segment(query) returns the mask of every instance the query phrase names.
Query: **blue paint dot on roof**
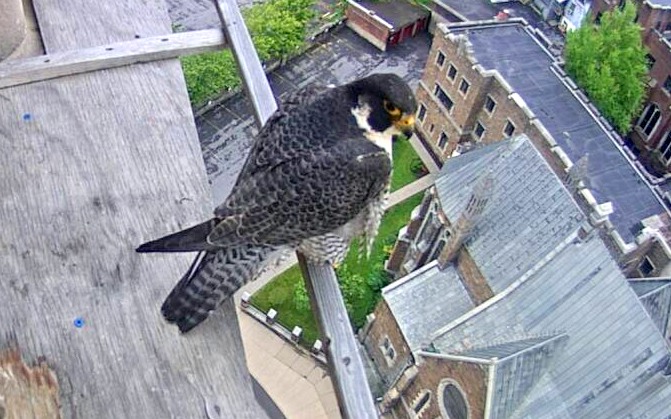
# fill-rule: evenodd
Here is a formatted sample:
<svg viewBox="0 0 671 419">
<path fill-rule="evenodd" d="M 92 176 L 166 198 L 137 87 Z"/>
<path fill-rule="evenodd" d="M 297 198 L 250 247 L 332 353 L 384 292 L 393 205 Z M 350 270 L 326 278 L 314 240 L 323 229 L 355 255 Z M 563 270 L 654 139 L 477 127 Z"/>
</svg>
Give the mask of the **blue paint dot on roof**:
<svg viewBox="0 0 671 419">
<path fill-rule="evenodd" d="M 32 120 L 32 115 L 29 113 L 24 113 L 22 117 L 24 121 L 28 121 Z"/>
<path fill-rule="evenodd" d="M 83 318 L 82 317 L 78 317 L 76 318 L 75 318 L 73 323 L 76 328 L 81 328 L 83 327 L 85 323 Z"/>
</svg>

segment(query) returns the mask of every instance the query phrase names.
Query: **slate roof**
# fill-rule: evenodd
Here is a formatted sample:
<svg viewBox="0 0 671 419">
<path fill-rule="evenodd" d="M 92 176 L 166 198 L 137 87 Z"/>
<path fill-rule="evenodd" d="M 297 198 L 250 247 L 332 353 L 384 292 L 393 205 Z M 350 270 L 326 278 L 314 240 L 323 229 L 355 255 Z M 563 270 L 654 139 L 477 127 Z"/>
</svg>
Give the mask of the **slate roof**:
<svg viewBox="0 0 671 419">
<path fill-rule="evenodd" d="M 602 418 L 621 417 L 625 411 L 632 417 L 662 418 L 668 416 L 671 397 L 671 381 L 662 374 L 669 362 L 669 350 L 663 338 L 644 310 L 602 241 L 595 235 L 583 242 L 571 242 L 559 246 L 556 254 L 543 265 L 532 270 L 519 283 L 448 325 L 434 336 L 434 347 L 442 353 L 460 353 L 492 342 L 514 340 L 533 334 L 565 333 L 568 337 L 565 349 L 557 354 L 553 363 L 547 364 L 548 373 L 539 378 L 516 412 L 516 417 L 538 418 L 543 417 Z M 495 394 L 504 391 L 505 381 L 496 381 Z M 515 387 L 506 396 L 516 400 Z"/>
<path fill-rule="evenodd" d="M 437 329 L 470 310 L 474 306 L 460 280 L 456 269 L 449 267 L 443 271 L 439 270 L 435 261 L 417 270 L 398 281 L 392 283 L 382 290 L 382 296 L 392 312 L 408 344 L 413 351 L 422 348 L 430 343 L 430 335 Z"/>
<path fill-rule="evenodd" d="M 484 24 L 449 28 L 450 33 L 466 33 L 472 46 L 474 56 L 484 68 L 497 70 L 526 103 L 574 163 L 589 153 L 588 182 L 598 203 L 611 202 L 615 212 L 609 216 L 619 235 L 628 243 L 633 242 L 641 219 L 664 212 L 665 208 L 644 178 L 634 168 L 618 147 L 581 103 L 551 70 L 553 59 L 520 24 Z"/>
<path fill-rule="evenodd" d="M 671 278 L 653 280 L 645 279 L 633 280 L 629 280 L 630 285 L 639 298 L 654 323 L 663 336 L 667 336 L 671 321 Z"/>
<path fill-rule="evenodd" d="M 564 186 L 525 135 L 512 139 L 492 144 L 446 161 L 435 183 L 442 209 L 451 222 L 455 222 L 468 203 L 473 188 L 485 172 L 489 172 L 493 182 L 493 190 L 486 208 L 472 230 L 472 235 L 465 244 L 471 256 L 495 293 L 502 291 L 567 238 L 576 232 L 586 218 Z"/>
<path fill-rule="evenodd" d="M 409 24 L 413 23 L 422 18 L 430 15 L 429 11 L 415 5 L 411 4 L 404 0 L 396 0 L 394 1 L 358 1 L 359 4 L 367 9 L 372 10 L 379 16 L 394 27 L 394 29 L 400 29 Z"/>
<path fill-rule="evenodd" d="M 666 9 L 671 8 L 671 0 L 647 0 L 649 3 L 653 5 L 653 7 L 666 8 Z"/>
<path fill-rule="evenodd" d="M 507 342 L 484 348 L 469 350 L 459 355 L 492 359 L 492 367 L 488 373 L 495 375 L 492 379 L 494 390 L 492 397 L 490 419 L 510 418 L 515 412 L 529 393 L 549 370 L 556 357 L 560 356 L 567 343 L 568 337 L 565 333 L 549 336 L 542 336 Z"/>
</svg>

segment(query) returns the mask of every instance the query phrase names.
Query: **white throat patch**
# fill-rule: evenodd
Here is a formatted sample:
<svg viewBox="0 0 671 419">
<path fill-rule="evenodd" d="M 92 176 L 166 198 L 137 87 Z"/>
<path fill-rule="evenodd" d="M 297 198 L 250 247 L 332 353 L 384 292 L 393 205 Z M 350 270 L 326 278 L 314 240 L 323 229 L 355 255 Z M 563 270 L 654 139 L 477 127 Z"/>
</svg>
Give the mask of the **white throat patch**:
<svg viewBox="0 0 671 419">
<path fill-rule="evenodd" d="M 392 156 L 392 137 L 395 135 L 400 134 L 399 130 L 392 125 L 383 132 L 375 131 L 368 122 L 368 117 L 370 116 L 371 110 L 370 106 L 366 104 L 351 109 L 351 113 L 355 117 L 358 127 L 362 129 L 366 138 L 385 150 L 391 158 Z"/>
</svg>

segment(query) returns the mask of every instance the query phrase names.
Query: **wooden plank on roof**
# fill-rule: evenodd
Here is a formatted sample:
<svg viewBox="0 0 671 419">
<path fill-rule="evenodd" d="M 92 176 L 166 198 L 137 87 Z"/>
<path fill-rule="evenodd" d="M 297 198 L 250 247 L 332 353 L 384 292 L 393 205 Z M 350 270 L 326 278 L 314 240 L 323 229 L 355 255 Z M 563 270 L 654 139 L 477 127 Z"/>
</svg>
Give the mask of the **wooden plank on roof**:
<svg viewBox="0 0 671 419">
<path fill-rule="evenodd" d="M 79 50 L 72 50 L 18 60 L 8 60 L 0 63 L 0 88 L 13 86 L 71 75 L 134 64 L 174 58 L 184 55 L 196 54 L 221 49 L 226 45 L 223 33 L 219 28 L 204 30 L 164 35 L 87 48 Z"/>
<path fill-rule="evenodd" d="M 164 0 L 117 0 L 113 1 L 91 0 L 33 0 L 33 6 L 46 53 L 48 54 L 70 50 L 74 50 L 142 38 L 165 35 L 172 32 L 171 23 Z"/>
<path fill-rule="evenodd" d="M 30 365 L 41 355 L 56 373 L 59 386 L 62 418 L 265 417 L 253 396 L 232 299 L 210 317 L 208 321 L 187 335 L 180 335 L 175 327 L 165 323 L 159 312 L 160 303 L 190 264 L 191 255 L 138 255 L 133 250 L 139 243 L 206 219 L 211 213 L 211 196 L 180 66 L 175 59 L 59 78 L 0 90 L 0 217 L 3 221 L 0 237 L 0 348 L 7 346 L 6 336 L 10 336 Z M 101 14 L 94 19 L 112 32 L 119 23 L 123 36 L 128 29 L 124 21 L 143 22 L 147 34 L 169 30 L 162 2 L 99 2 L 67 0 L 54 1 L 38 0 L 34 5 L 41 11 L 40 26 L 50 52 L 119 41 L 124 37 L 114 33 L 95 39 L 101 28 L 90 28 L 89 12 Z M 59 26 L 73 35 L 53 34 Z"/>
</svg>

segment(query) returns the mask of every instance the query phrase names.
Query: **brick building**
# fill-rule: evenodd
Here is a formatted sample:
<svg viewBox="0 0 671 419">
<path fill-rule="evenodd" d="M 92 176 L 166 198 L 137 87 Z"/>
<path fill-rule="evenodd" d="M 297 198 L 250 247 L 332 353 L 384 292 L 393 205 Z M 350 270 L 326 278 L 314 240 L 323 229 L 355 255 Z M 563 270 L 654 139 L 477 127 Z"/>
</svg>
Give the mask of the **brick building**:
<svg viewBox="0 0 671 419">
<path fill-rule="evenodd" d="M 647 0 L 634 2 L 638 8 L 637 23 L 643 27 L 643 42 L 649 51 L 650 78 L 648 94 L 641 113 L 634 123 L 630 137 L 633 144 L 642 154 L 642 160 L 646 161 L 646 167 L 654 174 L 661 177 L 668 173 L 671 162 L 671 42 L 671 1 L 665 0 Z M 594 0 L 592 6 L 592 14 L 598 22 L 603 13 L 615 7 L 622 6 L 624 1 L 616 0 Z"/>
<path fill-rule="evenodd" d="M 359 1 L 347 0 L 348 5 L 346 10 L 347 26 L 379 49 L 383 51 L 408 39 L 428 29 L 431 13 L 428 9 L 415 5 L 403 0 L 386 2 Z"/>
<path fill-rule="evenodd" d="M 419 137 L 444 161 L 451 157 L 518 134 L 526 134 L 560 177 L 569 177 L 580 186 L 573 193 L 579 205 L 594 226 L 600 226 L 614 255 L 630 277 L 639 275 L 639 269 L 646 276 L 663 274 L 671 259 L 671 250 L 667 244 L 668 194 L 642 167 L 633 154 L 624 146 L 624 142 L 562 69 L 561 64 L 546 48 L 547 44 L 543 36 L 516 18 L 506 22 L 484 22 L 438 25 L 425 70 L 417 91 L 419 106 L 417 117 Z M 643 260 L 653 247 L 659 257 L 649 264 Z"/>
<path fill-rule="evenodd" d="M 565 185 L 528 137 L 524 135 L 487 145 L 445 162 L 435 184 L 415 212 L 415 219 L 402 234 L 411 246 L 396 248 L 387 268 L 411 272 L 383 289 L 382 300 L 359 334 L 385 385 L 380 408 L 392 418 L 490 418 L 533 417 L 607 418 L 629 414 L 635 417 L 661 417 L 668 413 L 668 400 L 671 396 L 669 340 L 669 316 L 671 312 L 671 280 L 626 280 L 599 234 L 572 195 L 573 185 Z M 420 260 L 430 252 L 434 261 Z"/>
</svg>

